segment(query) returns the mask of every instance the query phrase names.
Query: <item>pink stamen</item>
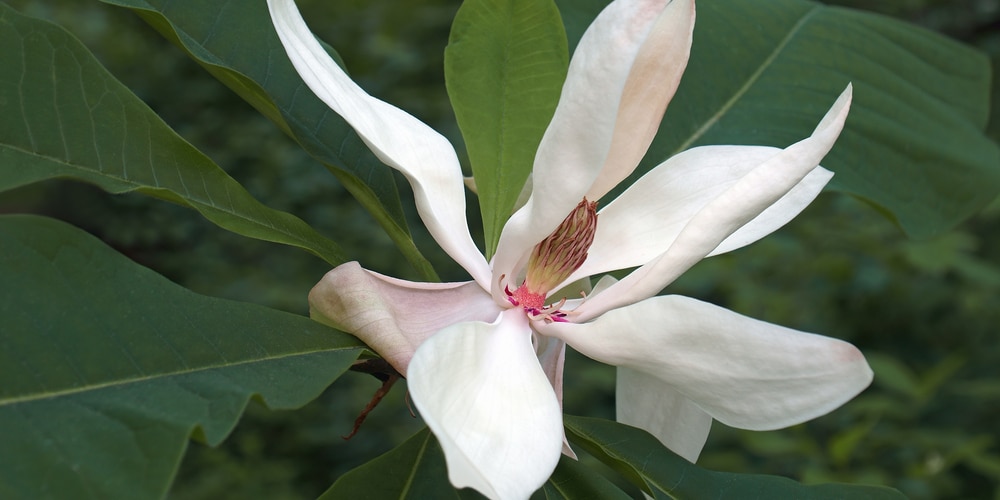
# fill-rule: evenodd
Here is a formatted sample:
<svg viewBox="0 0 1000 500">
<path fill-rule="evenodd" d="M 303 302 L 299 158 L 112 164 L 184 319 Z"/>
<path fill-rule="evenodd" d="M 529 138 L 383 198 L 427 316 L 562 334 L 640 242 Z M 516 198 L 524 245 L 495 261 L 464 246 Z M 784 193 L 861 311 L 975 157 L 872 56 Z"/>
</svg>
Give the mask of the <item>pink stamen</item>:
<svg viewBox="0 0 1000 500">
<path fill-rule="evenodd" d="M 535 321 L 540 320 L 544 321 L 548 323 L 555 322 L 569 322 L 566 318 L 571 312 L 560 311 L 568 299 L 564 298 L 557 303 L 546 306 L 544 305 L 545 295 L 531 292 L 527 287 L 523 285 L 511 293 L 508 286 L 504 285 L 504 290 L 508 300 L 511 304 L 522 308 L 531 320 Z"/>
</svg>

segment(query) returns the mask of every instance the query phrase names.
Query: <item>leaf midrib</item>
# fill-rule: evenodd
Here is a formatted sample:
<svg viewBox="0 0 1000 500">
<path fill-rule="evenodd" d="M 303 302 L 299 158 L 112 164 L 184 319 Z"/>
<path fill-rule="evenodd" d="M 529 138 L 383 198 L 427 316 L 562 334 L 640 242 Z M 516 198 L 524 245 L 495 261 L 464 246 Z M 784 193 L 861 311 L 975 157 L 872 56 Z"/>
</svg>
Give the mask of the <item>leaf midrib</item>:
<svg viewBox="0 0 1000 500">
<path fill-rule="evenodd" d="M 131 377 L 66 389 L 13 397 L 5 399 L 0 399 L 0 407 L 65 396 L 112 387 L 121 386 L 165 378 L 185 375 L 225 368 L 229 368 L 256 363 L 276 361 L 282 359 L 321 353 L 356 350 L 360 353 L 364 349 L 360 345 L 350 347 L 341 347 L 288 353 L 227 363 L 203 365 L 195 368 L 166 372 L 137 377 Z"/>
<path fill-rule="evenodd" d="M 805 13 L 780 42 L 775 47 L 764 61 L 737 91 L 722 105 L 718 111 L 714 114 L 686 140 L 667 156 L 672 157 L 688 149 L 723 117 L 727 113 L 733 108 L 736 104 L 760 78 L 764 71 L 769 68 L 778 56 L 798 33 L 802 30 L 806 23 L 826 7 L 816 5 L 809 12 Z"/>
<path fill-rule="evenodd" d="M 130 179 L 99 170 L 83 165 L 78 165 L 64 159 L 33 151 L 9 144 L 2 144 L 1 146 L 29 156 L 34 156 L 81 171 L 99 175 L 134 187 L 131 191 L 143 188 L 149 188 L 166 190 L 176 194 L 193 205 L 198 205 L 211 208 L 261 227 L 267 228 L 301 243 L 307 248 L 311 248 L 309 240 L 305 240 L 300 236 L 267 222 L 252 218 L 235 211 L 233 207 L 218 206 L 213 200 L 206 201 L 192 197 L 190 193 L 183 194 L 176 189 L 158 184 L 139 183 Z M 272 210 L 280 214 L 284 214 L 294 217 L 294 215 L 266 206 L 247 193 L 248 197 L 258 203 L 266 210 Z"/>
<path fill-rule="evenodd" d="M 417 454 L 417 458 L 412 467 L 411 471 L 407 477 L 399 496 L 401 500 L 408 498 L 419 469 L 419 467 L 426 453 L 432 437 L 431 433 L 428 432 Z"/>
</svg>

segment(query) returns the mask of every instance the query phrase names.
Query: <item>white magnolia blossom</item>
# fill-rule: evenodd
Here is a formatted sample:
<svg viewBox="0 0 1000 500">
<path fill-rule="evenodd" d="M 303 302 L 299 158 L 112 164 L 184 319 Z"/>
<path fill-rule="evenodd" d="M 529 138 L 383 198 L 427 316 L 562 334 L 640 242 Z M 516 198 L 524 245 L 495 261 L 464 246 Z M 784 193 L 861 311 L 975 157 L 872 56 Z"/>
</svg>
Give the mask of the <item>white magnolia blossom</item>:
<svg viewBox="0 0 1000 500">
<path fill-rule="evenodd" d="M 756 146 L 706 146 L 684 151 L 656 167 L 594 215 L 594 203 L 633 171 L 648 148 L 687 63 L 695 16 L 694 0 L 615 0 L 587 29 L 573 56 L 558 106 L 535 155 L 531 196 L 504 226 L 493 261 L 488 263 L 472 241 L 466 220 L 463 178 L 455 150 L 441 135 L 403 111 L 368 95 L 349 78 L 314 38 L 291 0 L 268 0 L 273 22 L 290 59 L 308 87 L 348 123 L 383 162 L 403 173 L 412 185 L 421 218 L 442 248 L 474 278 L 466 283 L 416 283 L 380 275 L 349 262 L 329 272 L 309 295 L 313 318 L 357 335 L 407 377 L 411 398 L 445 450 L 450 480 L 457 487 L 472 487 L 492 498 L 526 498 L 551 475 L 564 448 L 561 403 L 565 344 L 594 359 L 618 366 L 618 420 L 648 430 L 679 455 L 695 462 L 703 446 L 713 418 L 733 427 L 762 430 L 786 427 L 826 414 L 868 386 L 873 375 L 861 353 L 849 343 L 758 321 L 691 298 L 655 295 L 699 260 L 747 245 L 783 226 L 813 200 L 833 174 L 817 165 L 838 139 L 853 96 L 849 85 L 809 137 L 784 149 Z M 638 267 L 620 282 L 603 278 L 587 296 L 566 286 L 585 277 Z"/>
</svg>

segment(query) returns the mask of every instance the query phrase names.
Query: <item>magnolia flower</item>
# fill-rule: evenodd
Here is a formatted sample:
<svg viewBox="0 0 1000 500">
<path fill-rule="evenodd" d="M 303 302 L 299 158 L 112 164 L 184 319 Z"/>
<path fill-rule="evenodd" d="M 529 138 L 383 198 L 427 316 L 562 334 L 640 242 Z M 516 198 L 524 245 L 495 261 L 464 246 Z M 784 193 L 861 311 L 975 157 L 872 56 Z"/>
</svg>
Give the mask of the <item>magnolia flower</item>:
<svg viewBox="0 0 1000 500">
<path fill-rule="evenodd" d="M 275 27 L 291 61 L 309 88 L 347 122 L 383 162 L 403 173 L 412 185 L 419 214 L 436 241 L 474 280 L 462 283 L 415 283 L 380 275 L 349 262 L 329 272 L 309 294 L 313 318 L 357 335 L 407 377 L 411 398 L 444 449 L 451 482 L 457 487 L 472 487 L 491 498 L 526 498 L 551 475 L 564 448 L 561 402 L 563 360 L 566 343 L 593 359 L 618 366 L 618 420 L 650 431 L 675 452 L 694 462 L 702 449 L 713 418 L 731 426 L 760 430 L 782 428 L 825 414 L 853 397 L 869 384 L 873 375 L 860 351 L 845 342 L 761 322 L 691 298 L 655 295 L 700 259 L 746 246 L 788 222 L 813 200 L 833 174 L 818 165 L 840 134 L 852 100 L 849 85 L 809 137 L 784 149 L 756 146 L 710 146 L 691 149 L 664 161 L 597 213 L 596 202 L 634 170 L 651 142 L 688 60 L 695 14 L 694 0 L 616 0 L 588 28 L 573 56 L 558 106 L 535 155 L 529 199 L 506 222 L 491 263 L 475 247 L 466 222 L 463 179 L 456 153 L 442 136 L 401 110 L 366 94 L 337 66 L 311 34 L 291 0 L 268 0 Z M 621 281 L 604 278 L 586 295 L 569 285 L 587 277 L 637 267 Z"/>
</svg>

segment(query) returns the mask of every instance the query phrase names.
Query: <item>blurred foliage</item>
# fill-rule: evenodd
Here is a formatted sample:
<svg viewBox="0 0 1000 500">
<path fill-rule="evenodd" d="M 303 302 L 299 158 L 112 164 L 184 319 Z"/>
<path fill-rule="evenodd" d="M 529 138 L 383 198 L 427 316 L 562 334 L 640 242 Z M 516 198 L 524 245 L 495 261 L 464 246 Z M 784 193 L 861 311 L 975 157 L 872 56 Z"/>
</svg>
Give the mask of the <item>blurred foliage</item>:
<svg viewBox="0 0 1000 500">
<path fill-rule="evenodd" d="M 695 296 L 764 320 L 850 340 L 864 350 L 877 374 L 873 387 L 829 416 L 786 430 L 758 433 L 733 430 L 717 424 L 699 464 L 714 469 L 787 475 L 807 482 L 840 481 L 891 485 L 914 498 L 1000 498 L 1000 336 L 1000 202 L 952 232 L 933 241 L 909 241 L 875 210 L 852 198 L 826 194 L 788 227 L 750 247 L 703 262 L 669 290 Z M 15 0 L 12 5 L 23 12 L 60 23 L 81 39 L 116 75 L 179 132 L 270 206 L 295 213 L 322 232 L 351 234 L 342 240 L 346 251 L 368 267 L 396 276 L 414 276 L 386 236 L 321 166 L 316 164 L 271 124 L 131 14 L 96 3 Z M 66 220 L 97 235 L 123 253 L 195 291 L 306 313 L 306 292 L 327 269 L 322 261 L 301 251 L 235 236 L 178 207 L 137 196 L 110 196 L 81 184 L 54 182 L 22 189 L 0 201 L 0 212 L 36 212 Z M 394 390 L 350 442 L 341 439 L 379 384 L 374 378 L 353 373 L 340 379 L 319 399 L 297 412 L 272 412 L 253 406 L 229 440 L 216 449 L 193 443 L 170 497 L 178 499 L 225 498 L 315 499 L 339 475 L 402 442 L 421 425 L 407 411 L 403 389 Z M 353 76 L 372 93 L 407 110 L 461 143 L 443 86 L 442 55 L 457 0 L 351 0 L 336 2 L 299 2 L 313 30 L 342 54 Z M 879 12 L 915 22 L 977 46 L 1000 58 L 1000 0 L 839 0 L 831 3 Z M 565 406 L 573 414 L 613 418 L 614 371 L 571 353 L 568 360 Z M 462 273 L 435 246 L 413 217 L 415 237 L 445 279 L 462 279 Z M 1000 120 L 992 121 L 993 138 L 1000 138 Z"/>
</svg>

